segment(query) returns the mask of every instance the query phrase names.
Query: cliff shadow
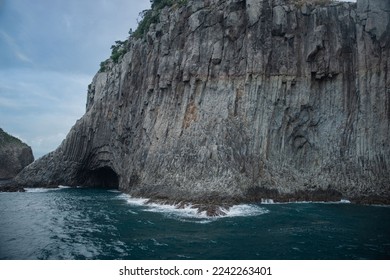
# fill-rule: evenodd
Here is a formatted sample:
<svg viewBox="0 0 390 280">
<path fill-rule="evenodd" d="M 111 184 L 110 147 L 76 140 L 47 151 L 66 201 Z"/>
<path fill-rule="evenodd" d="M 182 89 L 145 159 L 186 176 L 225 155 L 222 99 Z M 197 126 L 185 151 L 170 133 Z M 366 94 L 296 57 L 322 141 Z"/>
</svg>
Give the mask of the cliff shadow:
<svg viewBox="0 0 390 280">
<path fill-rule="evenodd" d="M 108 188 L 113 188 L 117 189 L 119 186 L 119 177 L 115 171 L 111 167 L 106 166 L 91 170 L 85 169 L 80 171 L 78 177 L 80 185 L 85 187 Z"/>
</svg>

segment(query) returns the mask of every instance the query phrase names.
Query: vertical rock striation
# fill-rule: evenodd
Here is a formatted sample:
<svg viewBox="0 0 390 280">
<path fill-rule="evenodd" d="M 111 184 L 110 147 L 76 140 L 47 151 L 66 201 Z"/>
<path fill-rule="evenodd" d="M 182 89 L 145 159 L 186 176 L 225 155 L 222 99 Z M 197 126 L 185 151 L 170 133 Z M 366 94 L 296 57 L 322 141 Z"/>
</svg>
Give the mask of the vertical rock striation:
<svg viewBox="0 0 390 280">
<path fill-rule="evenodd" d="M 373 202 L 390 202 L 390 76 L 387 71 L 390 66 L 390 2 L 386 0 L 360 0 L 356 3 L 334 3 L 324 6 L 289 0 L 205 0 L 191 1 L 184 7 L 175 6 L 161 10 L 159 23 L 152 25 L 144 38 L 128 40 L 125 45 L 126 52 L 117 64 L 110 60 L 103 70 L 97 73 L 88 89 L 86 113 L 74 126 L 59 148 L 26 168 L 17 178 L 16 183 L 37 186 L 57 184 L 80 185 L 119 185 L 119 189 L 134 195 L 174 201 L 189 201 L 205 203 L 234 203 L 244 201 L 258 201 L 262 198 L 328 200 L 346 198 L 356 201 Z"/>
</svg>

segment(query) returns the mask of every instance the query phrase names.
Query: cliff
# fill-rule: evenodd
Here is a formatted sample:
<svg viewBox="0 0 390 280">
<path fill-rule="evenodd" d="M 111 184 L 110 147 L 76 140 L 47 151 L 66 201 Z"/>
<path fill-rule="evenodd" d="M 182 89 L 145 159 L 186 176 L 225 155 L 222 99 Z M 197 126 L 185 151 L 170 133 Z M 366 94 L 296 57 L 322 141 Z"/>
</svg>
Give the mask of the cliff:
<svg viewBox="0 0 390 280">
<path fill-rule="evenodd" d="M 0 128 L 0 180 L 5 180 L 13 178 L 26 166 L 33 162 L 34 159 L 31 147 L 5 132 Z"/>
<path fill-rule="evenodd" d="M 134 195 L 177 202 L 184 201 L 206 204 L 227 204 L 271 198 L 278 200 L 337 200 L 344 198 L 359 202 L 390 203 L 390 74 L 390 2 L 386 0 L 360 0 L 356 3 L 332 3 L 328 5 L 302 4 L 307 1 L 259 0 L 203 0 L 165 8 L 158 12 L 159 20 L 140 38 L 131 38 L 120 47 L 124 55 L 106 61 L 88 88 L 86 113 L 74 126 L 58 149 L 27 167 L 15 180 L 20 185 L 40 186 L 61 184 L 118 187 L 122 191 Z"/>
</svg>

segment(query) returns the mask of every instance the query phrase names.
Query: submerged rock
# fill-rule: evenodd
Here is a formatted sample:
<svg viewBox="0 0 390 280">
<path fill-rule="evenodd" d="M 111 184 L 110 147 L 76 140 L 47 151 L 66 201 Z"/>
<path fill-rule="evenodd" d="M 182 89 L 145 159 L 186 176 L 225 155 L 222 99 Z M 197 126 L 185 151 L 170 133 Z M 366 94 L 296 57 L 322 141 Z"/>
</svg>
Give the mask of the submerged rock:
<svg viewBox="0 0 390 280">
<path fill-rule="evenodd" d="M 143 38 L 130 38 L 124 45 L 125 54 L 116 61 L 108 60 L 94 78 L 88 90 L 86 113 L 74 126 L 58 149 L 30 165 L 16 179 L 17 184 L 39 186 L 60 184 L 67 185 L 119 185 L 119 189 L 132 195 L 171 201 L 190 201 L 207 205 L 234 204 L 243 201 L 259 201 L 263 198 L 284 200 L 299 199 L 309 200 L 352 198 L 384 197 L 383 201 L 390 201 L 390 74 L 390 39 L 389 30 L 390 2 L 386 0 L 360 0 L 356 3 L 333 3 L 329 5 L 316 5 L 317 1 L 310 1 L 306 4 L 295 5 L 296 1 L 251 0 L 201 1 L 188 1 L 186 6 L 167 7 L 159 12 L 159 23 L 152 24 Z M 211 207 L 210 214 L 217 212 Z"/>
<path fill-rule="evenodd" d="M 15 185 L 8 181 L 0 181 L 0 192 L 25 192 L 25 189 L 23 187 L 16 185 Z"/>
<path fill-rule="evenodd" d="M 5 132 L 0 128 L 0 180 L 4 180 L 13 178 L 26 166 L 34 161 L 34 159 L 31 147 L 21 141 L 17 138 L 12 136 Z"/>
</svg>

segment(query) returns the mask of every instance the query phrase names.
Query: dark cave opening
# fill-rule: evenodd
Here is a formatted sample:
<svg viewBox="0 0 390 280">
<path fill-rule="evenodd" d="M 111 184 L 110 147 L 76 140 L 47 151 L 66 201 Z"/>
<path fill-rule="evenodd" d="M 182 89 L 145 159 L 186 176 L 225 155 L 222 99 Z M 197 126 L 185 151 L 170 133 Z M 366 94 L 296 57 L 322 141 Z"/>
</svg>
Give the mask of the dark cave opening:
<svg viewBox="0 0 390 280">
<path fill-rule="evenodd" d="M 81 177 L 82 185 L 87 187 L 108 188 L 116 188 L 116 190 L 119 186 L 119 180 L 118 176 L 115 171 L 114 171 L 109 167 L 102 167 L 92 170 L 87 170 L 83 172 Z"/>
</svg>

